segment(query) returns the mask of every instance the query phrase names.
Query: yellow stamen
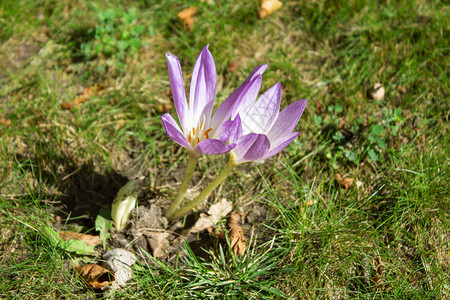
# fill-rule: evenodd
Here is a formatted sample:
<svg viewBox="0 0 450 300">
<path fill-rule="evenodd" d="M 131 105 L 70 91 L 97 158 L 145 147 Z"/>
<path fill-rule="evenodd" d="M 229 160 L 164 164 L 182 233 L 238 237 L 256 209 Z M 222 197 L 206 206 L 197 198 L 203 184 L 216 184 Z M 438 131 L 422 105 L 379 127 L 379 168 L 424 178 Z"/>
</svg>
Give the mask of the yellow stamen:
<svg viewBox="0 0 450 300">
<path fill-rule="evenodd" d="M 196 135 L 194 126 L 192 129 L 194 137 Z"/>
<path fill-rule="evenodd" d="M 198 136 L 197 139 L 197 144 L 200 143 L 200 140 Z"/>
<path fill-rule="evenodd" d="M 191 134 L 191 132 L 189 132 L 188 139 L 188 140 L 191 144 L 192 139 Z"/>
<path fill-rule="evenodd" d="M 209 140 L 208 134 L 211 130 L 212 132 L 212 128 L 207 129 L 204 133 L 204 134 L 207 140 L 208 138 Z"/>
<path fill-rule="evenodd" d="M 204 122 L 203 120 L 200 126 L 200 132 L 202 129 L 202 127 L 204 123 Z"/>
</svg>

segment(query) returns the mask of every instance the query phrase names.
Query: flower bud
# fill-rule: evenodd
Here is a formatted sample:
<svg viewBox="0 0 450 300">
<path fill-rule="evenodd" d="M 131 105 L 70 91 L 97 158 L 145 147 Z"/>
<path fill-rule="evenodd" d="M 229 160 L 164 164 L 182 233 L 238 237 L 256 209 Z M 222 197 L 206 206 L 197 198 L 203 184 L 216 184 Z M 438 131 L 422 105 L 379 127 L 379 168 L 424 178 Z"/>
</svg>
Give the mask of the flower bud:
<svg viewBox="0 0 450 300">
<path fill-rule="evenodd" d="M 116 230 L 120 231 L 124 229 L 128 220 L 130 219 L 131 211 L 135 207 L 137 200 L 137 195 L 136 186 L 139 181 L 138 178 L 130 181 L 120 189 L 112 205 L 111 212 L 111 216 L 114 223 Z"/>
</svg>

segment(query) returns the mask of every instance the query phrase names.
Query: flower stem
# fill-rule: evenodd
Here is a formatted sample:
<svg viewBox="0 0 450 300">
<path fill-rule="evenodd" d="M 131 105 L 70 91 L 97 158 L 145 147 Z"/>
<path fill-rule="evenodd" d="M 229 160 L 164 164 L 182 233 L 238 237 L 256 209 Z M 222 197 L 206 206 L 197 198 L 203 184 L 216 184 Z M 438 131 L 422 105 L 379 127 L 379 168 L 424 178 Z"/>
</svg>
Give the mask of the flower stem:
<svg viewBox="0 0 450 300">
<path fill-rule="evenodd" d="M 178 210 L 171 214 L 166 214 L 166 216 L 170 221 L 179 217 L 183 216 L 192 209 L 199 205 L 206 197 L 210 195 L 213 190 L 228 176 L 236 165 L 234 155 L 230 153 L 230 158 L 228 163 L 222 171 L 203 191 L 196 197 Z"/>
<path fill-rule="evenodd" d="M 188 162 L 183 179 L 177 194 L 169 207 L 165 212 L 165 216 L 168 217 L 174 213 L 182 201 L 185 195 L 190 183 L 197 163 L 199 158 L 199 155 L 190 152 L 189 154 L 189 158 Z"/>
</svg>

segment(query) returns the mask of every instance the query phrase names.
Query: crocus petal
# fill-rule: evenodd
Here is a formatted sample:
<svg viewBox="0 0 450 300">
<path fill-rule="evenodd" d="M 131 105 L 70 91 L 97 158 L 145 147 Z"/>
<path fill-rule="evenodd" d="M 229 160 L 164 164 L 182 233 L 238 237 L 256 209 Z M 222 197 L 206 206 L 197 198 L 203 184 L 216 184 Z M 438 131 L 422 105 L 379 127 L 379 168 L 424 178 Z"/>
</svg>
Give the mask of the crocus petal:
<svg viewBox="0 0 450 300">
<path fill-rule="evenodd" d="M 262 76 L 258 74 L 255 78 L 247 83 L 243 91 L 231 109 L 230 115 L 232 119 L 240 112 L 248 110 L 254 103 L 258 95 L 262 82 Z"/>
<path fill-rule="evenodd" d="M 263 94 L 254 104 L 250 109 L 242 111 L 242 123 L 245 131 L 249 132 L 262 133 L 267 133 L 277 118 L 279 112 L 281 99 L 281 84 L 277 83 Z"/>
<path fill-rule="evenodd" d="M 171 139 L 183 147 L 188 148 L 192 148 L 191 144 L 188 141 L 181 131 L 178 125 L 171 115 L 167 113 L 161 117 L 162 122 L 167 134 L 169 137 Z"/>
<path fill-rule="evenodd" d="M 218 138 L 224 142 L 228 141 L 230 143 L 235 143 L 237 140 L 242 134 L 242 128 L 240 119 L 239 114 L 236 119 L 227 121 L 223 123 L 222 123 L 221 127 L 214 133 L 213 132 L 212 138 Z"/>
<path fill-rule="evenodd" d="M 229 152 L 237 145 L 235 144 L 228 145 L 227 143 L 220 140 L 214 139 L 207 139 L 202 141 L 198 144 L 194 148 L 197 153 L 204 154 L 209 154 L 213 155 L 224 154 Z"/>
<path fill-rule="evenodd" d="M 272 148 L 264 155 L 262 159 L 264 159 L 268 158 L 277 154 L 285 148 L 299 135 L 300 135 L 300 132 L 294 132 L 284 137 L 285 139 L 281 141 L 279 141 L 277 145 L 271 144 Z"/>
<path fill-rule="evenodd" d="M 272 144 L 278 145 L 280 140 L 285 140 L 286 135 L 290 134 L 296 126 L 303 112 L 307 102 L 307 100 L 299 100 L 287 106 L 284 110 L 280 112 L 277 119 L 270 130 L 267 135 Z"/>
<path fill-rule="evenodd" d="M 258 75 L 262 75 L 265 70 L 267 69 L 267 65 L 261 65 L 256 67 L 241 85 L 241 86 L 232 93 L 219 107 L 212 118 L 211 126 L 215 127 L 219 124 L 224 122 L 224 121 L 229 119 L 231 115 L 231 109 L 235 103 L 237 99 L 239 99 L 243 91 L 247 90 L 249 82 L 255 79 Z"/>
<path fill-rule="evenodd" d="M 177 112 L 178 118 L 180 121 L 183 131 L 187 132 L 190 121 L 190 115 L 187 104 L 182 75 L 181 67 L 178 58 L 170 53 L 166 53 L 168 68 L 169 77 L 174 104 Z"/>
<path fill-rule="evenodd" d="M 208 49 L 208 44 L 202 51 L 196 61 L 192 75 L 190 90 L 189 107 L 192 113 L 194 123 L 198 122 L 202 115 L 204 115 L 209 119 L 213 108 L 213 104 L 215 99 L 217 78 L 214 60 Z"/>
<path fill-rule="evenodd" d="M 261 159 L 269 151 L 270 147 L 270 142 L 266 135 L 262 134 L 250 134 L 252 135 L 256 135 L 256 137 L 252 143 L 247 147 L 247 151 L 244 152 L 246 153 L 241 152 L 236 155 L 236 163 L 240 163 L 248 161 L 255 161 Z M 238 144 L 239 146 L 239 141 Z"/>
</svg>

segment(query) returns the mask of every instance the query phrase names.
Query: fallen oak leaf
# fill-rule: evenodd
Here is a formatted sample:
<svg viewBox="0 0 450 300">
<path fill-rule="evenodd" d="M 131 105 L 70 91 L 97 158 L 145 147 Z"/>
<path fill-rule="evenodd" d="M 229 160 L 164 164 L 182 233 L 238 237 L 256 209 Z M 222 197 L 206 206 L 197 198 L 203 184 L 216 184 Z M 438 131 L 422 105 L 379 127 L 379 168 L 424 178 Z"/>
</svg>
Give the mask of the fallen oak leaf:
<svg viewBox="0 0 450 300">
<path fill-rule="evenodd" d="M 137 260 L 136 256 L 132 253 L 124 249 L 117 248 L 107 252 L 103 255 L 103 259 L 105 260 L 104 264 L 108 265 L 108 268 L 114 272 L 116 282 L 119 286 L 123 287 L 127 284 L 125 283 L 132 278 L 133 274 L 131 267 Z"/>
<path fill-rule="evenodd" d="M 232 211 L 233 207 L 232 202 L 228 201 L 223 197 L 219 202 L 211 206 L 208 211 L 208 215 L 202 213 L 197 221 L 194 226 L 189 229 L 188 228 L 188 232 L 184 232 L 184 234 L 195 233 L 202 231 L 217 224 L 220 219 L 225 217 Z"/>
<path fill-rule="evenodd" d="M 230 228 L 229 235 L 230 242 L 230 246 L 235 256 L 239 255 L 243 255 L 245 253 L 246 245 L 246 240 L 243 232 L 243 228 L 240 225 L 241 214 L 240 213 L 236 213 L 231 215 L 228 222 L 228 227 Z"/>
<path fill-rule="evenodd" d="M 82 94 L 76 97 L 73 102 L 73 105 L 77 106 L 80 105 L 88 100 L 92 97 L 98 94 L 97 93 L 97 92 L 102 90 L 104 88 L 103 87 L 96 84 L 96 85 L 86 88 L 83 90 Z"/>
<path fill-rule="evenodd" d="M 211 228 L 217 223 L 212 220 L 211 216 L 208 215 L 204 213 L 201 213 L 199 218 L 196 222 L 193 227 L 190 228 L 185 231 L 183 231 L 183 235 L 186 235 L 190 233 L 195 233 L 200 232 L 206 229 Z"/>
<path fill-rule="evenodd" d="M 158 114 L 163 114 L 169 112 L 173 109 L 173 105 L 169 103 L 161 103 L 156 105 L 155 108 Z"/>
<path fill-rule="evenodd" d="M 168 232 L 167 232 L 145 230 L 141 233 L 146 237 L 149 244 L 152 250 L 153 256 L 153 257 L 158 258 L 165 258 L 167 255 L 166 251 L 168 248 L 168 239 L 170 235 Z"/>
<path fill-rule="evenodd" d="M 7 119 L 5 119 L 1 114 L 0 116 L 0 125 L 8 126 L 11 125 L 11 120 Z"/>
<path fill-rule="evenodd" d="M 343 177 L 339 174 L 336 174 L 336 178 L 343 189 L 348 189 L 352 187 L 355 179 L 347 177 Z"/>
<path fill-rule="evenodd" d="M 58 234 L 59 238 L 60 238 L 65 241 L 72 240 L 80 240 L 84 241 L 85 245 L 88 246 L 96 246 L 102 243 L 99 236 L 97 236 L 67 231 L 59 231 Z"/>
<path fill-rule="evenodd" d="M 212 205 L 208 211 L 208 213 L 211 217 L 213 221 L 217 222 L 222 218 L 226 216 L 232 211 L 233 207 L 232 202 L 228 201 L 224 198 L 223 197 L 220 201 L 213 205 Z"/>
<path fill-rule="evenodd" d="M 101 86 L 96 84 L 96 85 L 89 87 L 84 89 L 82 93 L 75 98 L 72 102 L 73 103 L 67 102 L 65 102 L 60 105 L 64 109 L 72 109 L 73 107 L 77 107 L 87 101 L 94 96 L 95 96 L 104 88 Z"/>
<path fill-rule="evenodd" d="M 177 18 L 178 17 L 180 21 L 182 21 L 184 28 L 188 31 L 190 31 L 192 28 L 194 21 L 193 17 L 197 11 L 199 9 L 195 6 L 191 6 L 183 10 L 177 14 Z"/>
<path fill-rule="evenodd" d="M 283 3 L 278 0 L 262 0 L 260 1 L 261 5 L 261 8 L 258 13 L 260 18 L 261 19 L 262 19 L 268 16 L 279 9 L 280 7 L 281 9 L 282 4 Z"/>
<path fill-rule="evenodd" d="M 72 252 L 83 255 L 90 254 L 95 254 L 95 245 L 86 245 L 85 240 L 70 239 L 64 240 L 60 237 L 58 232 L 49 227 L 45 226 L 42 229 L 42 234 L 48 237 L 53 245 L 60 247 L 67 251 Z"/>
<path fill-rule="evenodd" d="M 75 269 L 77 273 L 82 279 L 85 284 L 94 289 L 98 289 L 103 288 L 109 285 L 115 281 L 115 277 L 114 272 L 108 270 L 98 265 L 94 264 L 88 264 L 79 266 Z"/>
<path fill-rule="evenodd" d="M 65 110 L 69 110 L 73 108 L 73 107 L 72 103 L 68 102 L 63 102 L 62 104 L 61 102 L 61 107 Z"/>
<path fill-rule="evenodd" d="M 315 103 L 316 109 L 317 114 L 319 115 L 323 113 L 324 111 L 324 109 L 322 103 L 320 101 L 316 101 Z"/>
<path fill-rule="evenodd" d="M 239 64 L 236 60 L 232 62 L 228 65 L 228 71 L 233 72 L 236 70 L 239 65 Z"/>
</svg>

